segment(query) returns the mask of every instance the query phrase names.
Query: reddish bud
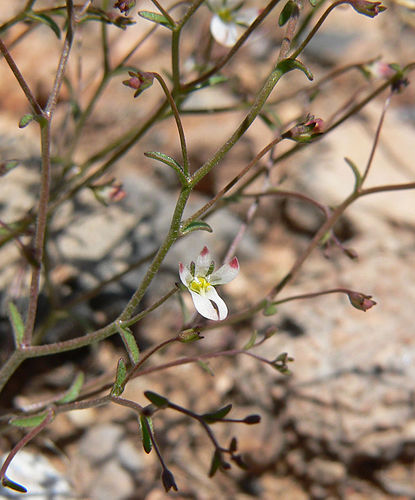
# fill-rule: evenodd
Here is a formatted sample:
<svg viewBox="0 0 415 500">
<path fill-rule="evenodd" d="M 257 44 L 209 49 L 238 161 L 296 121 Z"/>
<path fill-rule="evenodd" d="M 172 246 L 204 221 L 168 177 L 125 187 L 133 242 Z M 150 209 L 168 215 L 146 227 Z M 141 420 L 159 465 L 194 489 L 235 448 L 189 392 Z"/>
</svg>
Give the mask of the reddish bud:
<svg viewBox="0 0 415 500">
<path fill-rule="evenodd" d="M 124 15 L 128 15 L 129 11 L 130 10 L 135 7 L 136 3 L 136 0 L 119 0 L 115 2 L 113 6 L 114 8 L 118 8 L 120 12 L 126 14 Z"/>
<path fill-rule="evenodd" d="M 369 296 L 358 292 L 349 292 L 348 295 L 350 301 L 353 307 L 354 307 L 365 312 L 376 304 L 376 302 L 370 299 L 373 296 Z"/>
<path fill-rule="evenodd" d="M 282 137 L 291 139 L 297 142 L 304 143 L 310 142 L 317 137 L 323 133 L 324 129 L 324 123 L 322 119 L 316 118 L 312 115 L 308 115 L 305 121 L 299 123 L 283 134 Z"/>
<path fill-rule="evenodd" d="M 359 13 L 365 15 L 372 18 L 376 16 L 380 13 L 386 10 L 386 7 L 382 5 L 380 1 L 374 2 L 363 0 L 351 0 L 350 5 Z"/>
<path fill-rule="evenodd" d="M 126 196 L 126 192 L 123 188 L 122 184 L 114 179 L 104 184 L 90 186 L 97 200 L 107 206 L 111 203 L 119 202 Z"/>
<path fill-rule="evenodd" d="M 137 91 L 134 94 L 134 98 L 138 97 L 142 92 L 153 84 L 154 74 L 152 73 L 140 71 L 128 71 L 131 78 L 122 82 L 125 85 Z"/>
</svg>

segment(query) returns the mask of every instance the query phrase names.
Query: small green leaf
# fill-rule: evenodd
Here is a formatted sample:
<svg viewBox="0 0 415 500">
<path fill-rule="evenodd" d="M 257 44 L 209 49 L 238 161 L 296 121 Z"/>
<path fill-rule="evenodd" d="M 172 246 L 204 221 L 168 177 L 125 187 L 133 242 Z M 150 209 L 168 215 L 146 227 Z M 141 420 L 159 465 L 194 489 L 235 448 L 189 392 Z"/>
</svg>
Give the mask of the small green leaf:
<svg viewBox="0 0 415 500">
<path fill-rule="evenodd" d="M 51 28 L 53 32 L 54 32 L 58 39 L 60 39 L 61 35 L 61 31 L 59 27 L 54 20 L 50 17 L 44 14 L 37 14 L 33 12 L 29 12 L 28 14 L 27 12 L 27 18 L 31 19 L 31 20 L 39 22 L 46 25 Z"/>
<path fill-rule="evenodd" d="M 19 124 L 19 128 L 24 128 L 32 122 L 35 118 L 36 117 L 32 114 L 26 114 L 20 119 Z"/>
<path fill-rule="evenodd" d="M 20 346 L 23 339 L 24 333 L 24 329 L 25 329 L 23 320 L 16 306 L 11 302 L 9 302 L 9 314 L 10 320 L 12 324 L 13 330 L 16 346 Z"/>
<path fill-rule="evenodd" d="M 142 438 L 142 442 L 144 451 L 148 454 L 152 451 L 152 442 L 151 440 L 149 428 L 152 432 L 152 421 L 150 417 L 146 417 L 142 415 L 140 415 L 139 421 Z"/>
<path fill-rule="evenodd" d="M 355 179 L 354 191 L 356 192 L 360 187 L 362 183 L 363 180 L 360 172 L 358 168 L 354 162 L 348 158 L 346 156 L 345 160 L 351 169 L 354 175 Z"/>
<path fill-rule="evenodd" d="M 226 415 L 230 412 L 232 408 L 232 404 L 229 404 L 219 409 L 214 412 L 212 412 L 201 415 L 201 418 L 207 423 L 214 423 L 221 420 L 226 417 Z"/>
<path fill-rule="evenodd" d="M 116 328 L 122 339 L 131 361 L 134 365 L 138 362 L 139 358 L 139 349 L 136 342 L 133 334 L 129 327 L 123 326 L 118 322 L 116 322 Z"/>
<path fill-rule="evenodd" d="M 188 185 L 188 179 L 185 174 L 181 165 L 175 160 L 169 156 L 163 153 L 150 151 L 151 152 L 145 152 L 144 154 L 146 157 L 154 159 L 163 163 L 174 169 L 178 173 L 180 180 L 183 185 Z"/>
<path fill-rule="evenodd" d="M 68 403 L 74 401 L 79 395 L 83 385 L 85 377 L 83 372 L 79 372 L 78 374 L 72 383 L 66 394 L 60 399 L 56 402 L 61 403 Z"/>
<path fill-rule="evenodd" d="M 5 175 L 18 166 L 19 162 L 18 160 L 7 160 L 5 161 L 0 163 L 0 177 Z"/>
<path fill-rule="evenodd" d="M 18 427 L 35 427 L 39 425 L 47 418 L 48 414 L 48 412 L 46 412 L 41 414 L 25 417 L 21 417 L 10 419 L 9 424 Z"/>
<path fill-rule="evenodd" d="M 18 483 L 15 482 L 6 477 L 3 477 L 2 482 L 2 486 L 9 488 L 17 492 L 22 493 L 27 493 L 27 489 L 23 486 Z"/>
<path fill-rule="evenodd" d="M 313 76 L 309 69 L 302 63 L 296 59 L 292 59 L 288 58 L 281 61 L 277 64 L 276 69 L 281 71 L 284 74 L 296 69 L 298 69 L 302 71 L 307 77 L 310 81 L 313 80 Z"/>
<path fill-rule="evenodd" d="M 288 0 L 281 12 L 279 18 L 278 23 L 280 27 L 284 26 L 293 15 L 295 12 L 298 16 L 299 10 L 297 4 L 293 1 L 292 0 Z"/>
<path fill-rule="evenodd" d="M 188 234 L 195 231 L 202 230 L 209 232 L 213 232 L 213 231 L 210 225 L 203 221 L 200 221 L 196 220 L 191 222 L 181 229 L 180 233 L 183 235 Z"/>
<path fill-rule="evenodd" d="M 217 449 L 216 449 L 213 455 L 209 472 L 209 477 L 213 477 L 221 466 L 223 461 L 221 452 Z"/>
<path fill-rule="evenodd" d="M 257 336 L 257 330 L 254 330 L 250 338 L 243 348 L 243 350 L 249 350 L 254 344 L 256 340 Z"/>
<path fill-rule="evenodd" d="M 144 394 L 145 395 L 147 399 L 149 399 L 152 404 L 159 408 L 164 408 L 168 407 L 169 403 L 168 399 L 154 392 L 150 391 L 145 391 Z"/>
<path fill-rule="evenodd" d="M 148 11 L 141 11 L 137 14 L 141 17 L 152 22 L 159 24 L 169 29 L 173 29 L 175 26 L 172 24 L 170 22 L 164 15 Z"/>
<path fill-rule="evenodd" d="M 117 365 L 116 379 L 111 391 L 111 395 L 116 396 L 120 396 L 124 390 L 126 375 L 127 375 L 127 371 L 126 366 L 124 360 L 120 358 Z"/>
<path fill-rule="evenodd" d="M 277 312 L 277 308 L 275 304 L 270 303 L 264 308 L 263 313 L 264 316 L 271 316 L 276 314 Z"/>
<path fill-rule="evenodd" d="M 209 375 L 214 376 L 214 372 L 213 371 L 207 362 L 205 362 L 200 360 L 199 359 L 197 363 L 202 369 L 202 370 L 209 374 Z"/>
</svg>

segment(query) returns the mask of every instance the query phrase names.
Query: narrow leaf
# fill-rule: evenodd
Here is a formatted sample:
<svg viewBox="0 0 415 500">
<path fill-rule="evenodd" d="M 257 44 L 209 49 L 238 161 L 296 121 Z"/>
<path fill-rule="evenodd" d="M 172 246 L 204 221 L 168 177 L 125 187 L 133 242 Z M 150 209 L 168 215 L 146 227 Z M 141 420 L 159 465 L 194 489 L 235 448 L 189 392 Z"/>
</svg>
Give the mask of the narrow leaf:
<svg viewBox="0 0 415 500">
<path fill-rule="evenodd" d="M 24 128 L 32 122 L 35 118 L 36 117 L 32 114 L 26 114 L 20 119 L 19 124 L 19 128 Z"/>
<path fill-rule="evenodd" d="M 249 350 L 254 344 L 256 340 L 257 336 L 257 330 L 254 330 L 250 338 L 243 348 L 243 350 Z"/>
<path fill-rule="evenodd" d="M 231 410 L 232 408 L 232 404 L 229 404 L 225 406 L 214 412 L 212 412 L 201 415 L 201 418 L 207 423 L 214 423 L 218 421 L 223 419 Z"/>
<path fill-rule="evenodd" d="M 214 376 L 214 372 L 213 371 L 207 362 L 206 362 L 199 360 L 198 360 L 197 364 L 206 372 L 210 375 L 213 376 Z"/>
<path fill-rule="evenodd" d="M 170 22 L 164 15 L 148 11 L 141 11 L 137 14 L 141 17 L 145 19 L 163 26 L 170 29 L 174 28 L 174 26 Z"/>
<path fill-rule="evenodd" d="M 346 156 L 345 160 L 351 169 L 354 175 L 355 179 L 354 191 L 357 191 L 360 187 L 362 183 L 362 177 L 360 172 L 358 168 L 354 162 L 348 158 Z"/>
<path fill-rule="evenodd" d="M 209 472 L 209 477 L 213 477 L 222 464 L 222 458 L 221 453 L 220 451 L 216 449 L 213 455 Z"/>
<path fill-rule="evenodd" d="M 61 403 L 68 403 L 74 401 L 79 395 L 83 386 L 85 377 L 83 372 L 79 372 L 78 374 L 72 383 L 66 394 L 60 399 L 56 402 Z"/>
<path fill-rule="evenodd" d="M 37 21 L 50 27 L 57 37 L 59 40 L 61 36 L 61 31 L 59 27 L 54 20 L 50 17 L 44 14 L 37 14 L 33 12 L 31 12 L 27 14 L 28 18 L 34 21 Z"/>
<path fill-rule="evenodd" d="M 152 442 L 151 440 L 149 428 L 152 432 L 152 421 L 150 417 L 146 417 L 142 415 L 140 415 L 139 421 L 142 438 L 142 442 L 144 451 L 148 454 L 152 451 Z"/>
<path fill-rule="evenodd" d="M 133 334 L 129 327 L 123 326 L 116 321 L 116 327 L 122 339 L 131 361 L 134 365 L 138 362 L 139 358 L 139 349 L 136 342 Z"/>
<path fill-rule="evenodd" d="M 188 183 L 188 179 L 185 174 L 181 165 L 175 160 L 169 156 L 163 153 L 150 151 L 151 152 L 145 152 L 144 154 L 146 157 L 154 159 L 161 162 L 170 167 L 174 169 L 178 174 L 181 182 L 185 185 Z"/>
<path fill-rule="evenodd" d="M 124 361 L 121 357 L 118 362 L 116 376 L 116 380 L 113 386 L 111 391 L 111 395 L 118 396 L 120 396 L 124 390 L 125 380 L 127 373 L 127 371 L 126 366 Z"/>
<path fill-rule="evenodd" d="M 23 339 L 24 332 L 24 328 L 25 329 L 23 320 L 16 306 L 11 302 L 9 302 L 9 315 L 13 330 L 16 346 L 20 346 Z"/>
<path fill-rule="evenodd" d="M 3 477 L 2 481 L 2 485 L 15 491 L 21 493 L 27 493 L 27 489 L 23 486 L 18 483 L 15 482 L 6 477 Z"/>
<path fill-rule="evenodd" d="M 18 166 L 19 162 L 18 160 L 7 160 L 5 161 L 0 163 L 0 177 L 5 175 Z"/>
<path fill-rule="evenodd" d="M 159 408 L 166 408 L 169 404 L 169 403 L 168 399 L 154 392 L 150 391 L 145 391 L 144 394 L 147 399 L 149 399 L 152 404 Z"/>
<path fill-rule="evenodd" d="M 281 71 L 284 74 L 296 69 L 298 69 L 302 71 L 307 77 L 310 81 L 313 80 L 313 76 L 309 69 L 302 63 L 296 59 L 292 59 L 288 58 L 281 61 L 277 64 L 276 69 Z"/>
<path fill-rule="evenodd" d="M 49 413 L 47 412 L 46 412 L 39 415 L 35 415 L 26 417 L 22 417 L 14 418 L 9 420 L 9 424 L 18 427 L 35 427 L 41 424 L 47 417 Z"/>
<path fill-rule="evenodd" d="M 210 225 L 203 221 L 199 221 L 197 220 L 191 222 L 184 227 L 180 231 L 182 235 L 188 234 L 195 231 L 202 230 L 209 232 L 213 232 L 213 231 Z"/>
<path fill-rule="evenodd" d="M 264 308 L 263 313 L 264 316 L 271 316 L 276 314 L 277 312 L 277 307 L 273 303 L 269 304 Z"/>
<path fill-rule="evenodd" d="M 280 27 L 284 26 L 293 15 L 294 13 L 298 14 L 299 10 L 297 4 L 291 0 L 288 0 L 281 12 L 279 18 L 278 23 Z"/>
</svg>

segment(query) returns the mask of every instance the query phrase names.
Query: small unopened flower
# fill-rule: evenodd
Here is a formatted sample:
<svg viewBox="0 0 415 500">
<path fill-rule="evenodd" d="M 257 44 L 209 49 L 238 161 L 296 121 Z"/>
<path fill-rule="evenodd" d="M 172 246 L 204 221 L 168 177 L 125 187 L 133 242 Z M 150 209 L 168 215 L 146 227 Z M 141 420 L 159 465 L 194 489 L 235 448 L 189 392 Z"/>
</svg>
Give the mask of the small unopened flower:
<svg viewBox="0 0 415 500">
<path fill-rule="evenodd" d="M 297 124 L 289 130 L 283 134 L 284 139 L 285 138 L 291 139 L 297 142 L 305 143 L 310 142 L 317 137 L 323 133 L 324 129 L 324 123 L 322 119 L 316 118 L 312 115 L 308 115 L 304 121 Z"/>
<path fill-rule="evenodd" d="M 350 5 L 359 13 L 365 15 L 372 18 L 376 16 L 380 13 L 386 10 L 386 7 L 382 5 L 380 1 L 373 2 L 366 0 L 351 0 Z"/>
<path fill-rule="evenodd" d="M 379 78 L 383 78 L 388 79 L 395 75 L 397 71 L 395 67 L 380 60 L 376 60 L 368 64 L 363 65 L 363 70 L 368 77 Z"/>
<path fill-rule="evenodd" d="M 129 11 L 133 8 L 134 8 L 136 4 L 136 0 L 119 0 L 115 2 L 113 6 L 114 8 L 118 8 L 120 12 L 126 14 L 124 15 L 128 15 Z"/>
<path fill-rule="evenodd" d="M 366 295 L 358 292 L 349 292 L 348 295 L 350 301 L 353 307 L 354 307 L 365 312 L 376 304 L 376 302 L 370 298 L 373 296 Z"/>
<path fill-rule="evenodd" d="M 126 196 L 126 192 L 123 188 L 122 184 L 114 179 L 113 179 L 103 184 L 92 186 L 91 187 L 94 195 L 99 202 L 107 206 L 111 203 L 117 202 L 122 200 Z"/>
<path fill-rule="evenodd" d="M 233 280 L 237 275 L 239 271 L 239 264 L 236 256 L 228 263 L 214 271 L 214 264 L 208 249 L 205 245 L 195 262 L 192 262 L 188 267 L 179 262 L 179 272 L 181 281 L 189 291 L 192 297 L 195 308 L 203 317 L 213 320 L 222 320 L 226 318 L 228 311 L 226 304 L 216 291 L 215 286 L 227 283 Z"/>
<path fill-rule="evenodd" d="M 259 10 L 254 8 L 241 9 L 243 3 L 239 0 L 209 0 L 208 5 L 214 14 L 211 20 L 210 27 L 210 31 L 214 39 L 220 44 L 229 47 L 234 45 L 239 37 L 248 26 L 255 20 L 259 13 Z"/>
<path fill-rule="evenodd" d="M 154 74 L 152 73 L 141 71 L 129 71 L 130 78 L 128 80 L 124 80 L 122 83 L 127 86 L 137 91 L 134 94 L 134 98 L 138 97 L 143 91 L 150 87 L 153 83 L 154 78 Z"/>
</svg>

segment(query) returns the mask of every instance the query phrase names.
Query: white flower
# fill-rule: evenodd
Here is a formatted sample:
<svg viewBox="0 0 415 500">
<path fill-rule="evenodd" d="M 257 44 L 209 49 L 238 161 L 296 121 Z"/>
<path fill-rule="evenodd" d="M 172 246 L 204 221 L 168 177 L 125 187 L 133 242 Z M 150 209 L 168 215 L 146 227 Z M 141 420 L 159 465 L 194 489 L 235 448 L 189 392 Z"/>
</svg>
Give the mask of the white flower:
<svg viewBox="0 0 415 500">
<path fill-rule="evenodd" d="M 233 280 L 237 275 L 239 271 L 239 264 L 236 256 L 228 263 L 214 271 L 214 263 L 211 259 L 210 253 L 206 245 L 197 258 L 195 263 L 191 263 L 190 267 L 185 266 L 179 262 L 179 272 L 181 281 L 188 289 L 192 297 L 196 309 L 203 317 L 213 320 L 221 320 L 225 319 L 228 313 L 227 306 L 215 290 L 214 286 L 224 284 Z"/>
<path fill-rule="evenodd" d="M 222 45 L 229 47 L 233 46 L 245 28 L 251 24 L 259 14 L 259 10 L 254 8 L 241 9 L 242 3 L 238 0 L 210 0 L 208 3 L 209 8 L 214 12 L 210 25 L 210 32 L 215 40 Z"/>
</svg>

